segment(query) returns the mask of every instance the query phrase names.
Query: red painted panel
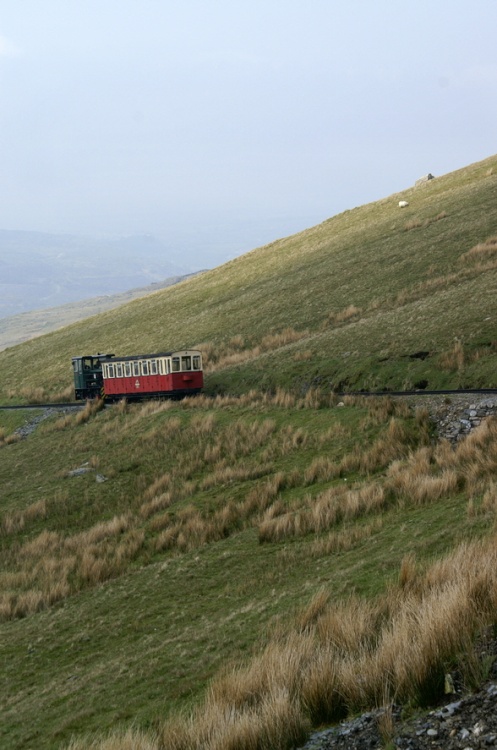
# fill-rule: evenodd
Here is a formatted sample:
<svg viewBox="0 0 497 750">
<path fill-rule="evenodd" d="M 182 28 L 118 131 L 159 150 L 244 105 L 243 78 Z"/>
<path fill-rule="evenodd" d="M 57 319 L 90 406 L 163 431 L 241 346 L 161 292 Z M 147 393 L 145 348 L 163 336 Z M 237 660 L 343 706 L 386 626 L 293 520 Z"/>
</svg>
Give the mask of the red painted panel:
<svg viewBox="0 0 497 750">
<path fill-rule="evenodd" d="M 197 390 L 203 387 L 203 372 L 193 371 L 187 372 L 172 373 L 168 375 L 156 375 L 113 378 L 104 379 L 104 386 L 105 394 L 111 396 L 127 396 L 136 398 L 142 395 L 149 395 L 155 393 L 173 393 L 178 391 Z"/>
</svg>

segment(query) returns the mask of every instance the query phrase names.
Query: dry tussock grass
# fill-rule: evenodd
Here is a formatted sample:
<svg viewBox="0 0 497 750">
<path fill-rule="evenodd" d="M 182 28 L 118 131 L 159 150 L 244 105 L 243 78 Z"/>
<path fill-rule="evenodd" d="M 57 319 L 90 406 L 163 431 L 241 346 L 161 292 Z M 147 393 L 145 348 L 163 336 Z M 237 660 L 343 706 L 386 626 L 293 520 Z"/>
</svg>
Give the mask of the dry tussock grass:
<svg viewBox="0 0 497 750">
<path fill-rule="evenodd" d="M 86 423 L 99 412 L 104 408 L 105 404 L 103 400 L 99 399 L 91 401 L 87 401 L 84 407 L 74 414 L 66 414 L 62 416 L 54 422 L 43 426 L 43 430 L 49 432 L 63 430 Z"/>
<path fill-rule="evenodd" d="M 459 261 L 463 263 L 472 263 L 485 261 L 497 254 L 497 236 L 492 236 L 483 242 L 478 244 L 460 256 Z"/>
<path fill-rule="evenodd" d="M 74 423 L 77 425 L 83 424 L 89 421 L 90 419 L 104 408 L 104 401 L 100 399 L 95 400 L 87 402 L 85 407 L 74 416 Z"/>
<path fill-rule="evenodd" d="M 221 461 L 200 483 L 200 489 L 207 490 L 232 484 L 239 483 L 259 478 L 267 475 L 271 473 L 273 466 L 272 464 L 265 463 L 257 465 L 228 465 L 225 461 Z"/>
<path fill-rule="evenodd" d="M 247 666 L 232 670 L 213 682 L 205 702 L 188 724 L 181 747 L 198 748 L 206 746 L 207 737 L 205 729 L 197 733 L 196 729 L 205 723 L 224 722 L 226 717 L 235 717 L 240 731 L 236 741 L 241 744 L 246 716 L 254 717 L 254 710 L 284 691 L 301 715 L 314 723 L 335 721 L 346 713 L 387 704 L 392 700 L 422 702 L 443 693 L 444 675 L 458 654 L 471 650 L 476 633 L 494 617 L 497 592 L 496 547 L 493 542 L 462 547 L 424 575 L 414 573 L 420 580 L 420 588 L 413 594 L 405 583 L 374 604 L 354 599 L 340 604 L 332 603 L 326 591 L 320 592 L 296 620 L 295 632 L 268 644 L 265 650 Z M 282 735 L 267 747 L 284 747 L 290 741 L 282 726 Z M 218 727 L 219 744 L 214 747 L 224 748 L 225 731 Z M 167 740 L 167 724 L 163 736 Z M 266 747 L 263 743 L 253 747 Z"/>
<path fill-rule="evenodd" d="M 368 475 L 386 469 L 385 476 L 349 487 L 342 484 L 333 486 L 315 496 L 307 495 L 297 504 L 263 516 L 258 527 L 259 541 L 276 543 L 288 538 L 302 536 L 312 533 L 321 534 L 345 522 L 373 514 L 380 514 L 394 503 L 405 505 L 421 505 L 434 502 L 464 490 L 470 498 L 482 495 L 481 504 L 469 506 L 469 513 L 493 513 L 497 502 L 493 476 L 497 465 L 497 419 L 488 419 L 454 449 L 446 440 L 436 445 L 424 445 L 413 451 L 409 446 L 409 436 L 401 422 L 392 416 L 386 431 L 365 454 L 356 448 L 337 464 L 325 456 L 315 457 L 304 472 L 303 481 L 308 485 L 318 482 L 332 481 L 353 471 Z M 340 551 L 360 540 L 363 531 L 335 532 L 327 541 L 317 540 L 319 548 Z M 383 406 L 386 417 L 390 413 L 386 402 Z"/>
<path fill-rule="evenodd" d="M 4 446 L 13 444 L 19 442 L 21 439 L 21 435 L 15 432 L 8 434 L 4 429 L 0 427 L 0 448 L 4 447 Z"/>
<path fill-rule="evenodd" d="M 7 575 L 0 579 L 3 589 L 0 611 L 3 620 L 27 615 L 45 608 L 77 591 L 83 586 L 93 586 L 122 573 L 144 543 L 144 531 L 132 528 L 131 516 L 121 515 L 97 524 L 83 532 L 66 537 L 54 531 L 44 530 L 15 549 L 15 553 L 5 560 L 13 569 L 6 571 Z M 44 516 L 46 509 L 45 501 L 39 501 L 28 508 L 23 519 L 24 524 Z M 14 583 L 17 590 L 15 594 L 8 590 Z"/>
<path fill-rule="evenodd" d="M 430 217 L 424 220 L 418 218 L 414 218 L 407 221 L 404 226 L 404 231 L 410 231 L 414 229 L 422 227 L 425 228 L 436 222 L 448 217 L 447 216 L 447 212 L 443 211 L 433 217 Z"/>
<path fill-rule="evenodd" d="M 458 340 L 456 340 L 451 348 L 440 354 L 439 359 L 440 367 L 445 370 L 452 371 L 459 371 L 463 369 L 465 362 L 465 354 L 463 344 Z"/>
<path fill-rule="evenodd" d="M 362 308 L 356 306 L 351 304 L 339 311 L 331 311 L 324 322 L 322 327 L 325 328 L 330 326 L 348 322 L 361 316 L 362 312 Z"/>
<path fill-rule="evenodd" d="M 467 681 L 477 679 L 479 672 L 473 645 L 477 633 L 494 621 L 497 596 L 497 546 L 493 540 L 463 546 L 423 573 L 417 569 L 414 558 L 402 563 L 400 584 L 374 603 L 355 598 L 339 603 L 334 602 L 326 590 L 321 590 L 297 617 L 294 629 L 287 634 L 278 633 L 248 665 L 228 669 L 213 681 L 202 704 L 186 719 L 177 718 L 163 725 L 160 738 L 161 747 L 176 750 L 255 748 L 285 748 L 302 742 L 309 725 L 337 721 L 348 713 L 397 702 L 423 703 L 443 694 L 444 676 L 461 654 L 470 654 L 460 662 Z M 410 584 L 413 579 L 419 582 L 414 591 Z M 389 732 L 387 720 L 384 729 Z"/>
<path fill-rule="evenodd" d="M 7 535 L 15 533 L 25 528 L 26 525 L 40 519 L 45 519 L 47 515 L 47 504 L 46 499 L 42 498 L 28 506 L 24 511 L 15 511 L 5 514 L 2 518 L 0 524 L 0 533 Z"/>
<path fill-rule="evenodd" d="M 381 517 L 378 517 L 369 523 L 365 524 L 347 526 L 337 531 L 333 531 L 324 537 L 317 538 L 311 545 L 310 550 L 311 557 L 320 558 L 326 555 L 331 555 L 347 551 L 353 548 L 360 543 L 378 533 L 383 528 L 383 521 Z"/>
<path fill-rule="evenodd" d="M 410 231 L 412 230 L 423 226 L 423 222 L 422 220 L 417 218 L 412 218 L 414 219 L 410 219 L 405 223 L 404 227 L 404 231 Z"/>
<path fill-rule="evenodd" d="M 313 356 L 313 354 L 311 350 L 303 350 L 296 352 L 293 356 L 293 360 L 297 362 L 304 362 L 312 360 Z"/>
<path fill-rule="evenodd" d="M 297 331 L 290 326 L 281 331 L 265 335 L 258 344 L 247 342 L 242 335 L 233 336 L 228 342 L 214 344 L 210 342 L 202 343 L 196 346 L 202 353 L 204 370 L 206 373 L 213 372 L 223 368 L 244 363 L 259 356 L 265 352 L 273 351 L 297 342 L 309 336 L 309 330 Z"/>
<path fill-rule="evenodd" d="M 276 517 L 264 516 L 258 527 L 259 542 L 278 542 L 287 538 L 303 536 L 311 533 L 320 534 L 344 522 L 354 520 L 374 512 L 379 513 L 388 505 L 389 499 L 383 487 L 377 483 L 370 483 L 349 490 L 346 486 L 334 486 L 315 497 L 307 496 L 303 502 L 304 507 L 283 512 Z M 331 548 L 334 543 L 337 550 L 349 548 L 355 541 L 359 541 L 370 533 L 359 530 L 349 530 L 346 534 L 342 533 L 319 544 Z"/>
<path fill-rule="evenodd" d="M 167 509 L 174 501 L 174 496 L 172 492 L 168 491 L 155 496 L 150 500 L 141 504 L 139 510 L 143 518 L 147 519 L 151 516 L 154 515 L 162 510 Z"/>
<path fill-rule="evenodd" d="M 295 395 L 281 388 L 277 388 L 275 393 L 271 400 L 271 404 L 275 406 L 279 406 L 285 408 L 291 408 L 295 407 L 296 399 Z"/>
</svg>

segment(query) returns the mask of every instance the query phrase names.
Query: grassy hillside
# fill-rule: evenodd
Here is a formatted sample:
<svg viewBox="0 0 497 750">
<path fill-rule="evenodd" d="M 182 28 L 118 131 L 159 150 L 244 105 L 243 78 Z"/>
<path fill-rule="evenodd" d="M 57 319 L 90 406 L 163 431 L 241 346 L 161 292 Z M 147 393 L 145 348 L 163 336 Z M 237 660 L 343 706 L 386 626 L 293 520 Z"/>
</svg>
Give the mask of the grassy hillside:
<svg viewBox="0 0 497 750">
<path fill-rule="evenodd" d="M 456 447 L 435 440 L 427 412 L 393 399 L 336 398 L 329 385 L 401 385 L 423 378 L 431 384 L 495 384 L 494 311 L 497 157 L 383 201 L 347 212 L 299 235 L 279 241 L 195 279 L 0 354 L 0 385 L 3 401 L 70 391 L 70 355 L 104 349 L 127 353 L 202 343 L 208 362 L 208 391 L 229 391 L 228 395 L 106 408 L 91 404 L 78 413 L 49 415 L 23 440 L 15 432 L 24 422 L 44 415 L 0 412 L 0 746 L 19 750 L 68 747 L 72 750 L 287 750 L 302 743 L 310 729 L 373 706 L 401 702 L 411 710 L 443 696 L 445 676 L 450 673 L 458 691 L 476 686 L 489 667 L 474 644 L 497 624 L 496 512 L 497 421 L 489 419 Z M 408 209 L 398 209 L 399 197 L 410 202 Z"/>
<path fill-rule="evenodd" d="M 446 573 L 425 572 L 426 565 L 464 540 L 475 540 L 491 533 L 497 505 L 494 479 L 496 424 L 490 424 L 457 450 L 430 444 L 430 430 L 424 413 L 413 414 L 403 402 L 348 400 L 345 406 L 312 392 L 300 400 L 281 392 L 272 397 L 253 392 L 241 398 L 195 399 L 177 405 L 153 403 L 49 418 L 26 440 L 3 444 L 0 467 L 1 509 L 0 640 L 2 715 L 0 745 L 13 749 L 65 747 L 71 736 L 135 726 L 146 744 L 159 731 L 165 748 L 206 748 L 205 734 L 194 737 L 187 725 L 176 729 L 178 745 L 164 719 L 179 710 L 202 704 L 208 680 L 238 664 L 248 665 L 265 645 L 271 655 L 304 636 L 300 681 L 329 647 L 308 629 L 331 618 L 369 622 L 367 641 L 380 643 L 396 608 L 414 606 L 408 600 L 447 589 Z M 401 656 L 412 679 L 391 683 L 398 698 L 421 704 L 438 692 L 445 669 L 470 669 L 460 649 L 491 617 L 485 603 L 495 576 L 482 557 L 470 584 L 479 604 L 467 627 L 461 619 L 465 595 L 461 594 L 456 612 L 457 643 L 444 643 L 451 621 L 445 613 L 440 633 L 418 634 L 437 642 L 444 659 L 423 666 L 424 676 L 415 672 L 409 656 L 422 663 L 411 642 Z M 302 684 L 290 704 L 299 716 L 297 736 L 302 739 L 308 727 L 375 703 L 383 667 L 379 665 L 364 696 L 351 693 L 345 702 L 328 699 L 329 673 Z M 229 688 L 240 713 L 253 710 L 252 700 L 237 702 L 237 691 L 259 694 L 263 702 L 293 679 L 280 654 L 281 666 L 269 669 L 280 682 L 251 688 L 243 671 L 236 671 L 238 687 Z M 275 723 L 266 747 L 291 747 L 293 739 Z M 208 702 L 193 725 L 202 728 L 215 707 Z M 234 746 L 221 741 L 212 748 L 247 747 L 239 737 Z M 129 747 L 150 747 L 134 738 Z M 468 574 L 473 568 L 457 563 L 456 568 Z M 16 425 L 10 421 L 3 430 L 10 435 Z M 222 677 L 216 689 L 227 696 Z M 367 614 L 370 606 L 379 607 L 378 615 Z"/>
<path fill-rule="evenodd" d="M 206 386 L 212 391 L 243 392 L 249 386 L 306 388 L 312 382 L 346 388 L 415 386 L 427 380 L 429 387 L 445 386 L 494 385 L 497 358 L 494 315 L 497 265 L 497 156 L 369 205 L 347 211 L 311 229 L 256 250 L 206 274 L 58 332 L 0 353 L 0 399 L 26 388 L 43 387 L 56 393 L 71 383 L 70 357 L 83 352 L 108 351 L 125 354 L 203 344 L 212 370 Z M 408 208 L 398 208 L 399 197 L 409 201 Z M 414 356 L 426 351 L 425 360 Z"/>
</svg>

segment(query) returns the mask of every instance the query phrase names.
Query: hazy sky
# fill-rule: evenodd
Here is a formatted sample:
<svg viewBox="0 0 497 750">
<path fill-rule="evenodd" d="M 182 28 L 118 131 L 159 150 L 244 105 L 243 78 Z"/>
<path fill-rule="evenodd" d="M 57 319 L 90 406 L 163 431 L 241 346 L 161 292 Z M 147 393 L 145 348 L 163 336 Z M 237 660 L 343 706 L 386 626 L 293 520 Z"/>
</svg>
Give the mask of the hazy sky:
<svg viewBox="0 0 497 750">
<path fill-rule="evenodd" d="M 408 187 L 428 171 L 437 176 L 497 153 L 497 2 L 493 0 L 396 0 L 37 0 L 2 0 L 0 7 L 0 228 L 93 234 L 150 233 L 165 238 L 198 232 L 207 237 L 205 254 L 194 259 L 198 267 L 213 264 L 216 235 L 228 255 L 303 228 L 342 211 Z"/>
</svg>

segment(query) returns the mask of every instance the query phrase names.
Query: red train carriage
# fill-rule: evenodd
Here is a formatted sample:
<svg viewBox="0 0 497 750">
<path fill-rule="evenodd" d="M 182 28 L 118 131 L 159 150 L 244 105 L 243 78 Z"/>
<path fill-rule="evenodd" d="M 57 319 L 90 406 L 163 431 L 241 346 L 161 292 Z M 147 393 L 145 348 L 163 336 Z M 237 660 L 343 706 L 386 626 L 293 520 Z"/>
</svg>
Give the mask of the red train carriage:
<svg viewBox="0 0 497 750">
<path fill-rule="evenodd" d="M 203 388 L 202 356 L 199 350 L 184 350 L 180 351 L 122 357 L 110 356 L 101 357 L 104 394 L 107 400 L 115 400 L 123 398 L 130 400 L 159 397 L 180 397 L 197 393 Z"/>
</svg>

